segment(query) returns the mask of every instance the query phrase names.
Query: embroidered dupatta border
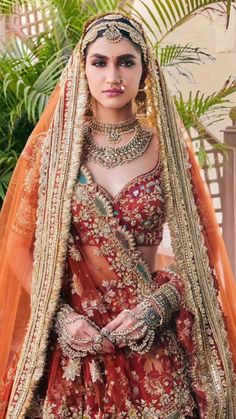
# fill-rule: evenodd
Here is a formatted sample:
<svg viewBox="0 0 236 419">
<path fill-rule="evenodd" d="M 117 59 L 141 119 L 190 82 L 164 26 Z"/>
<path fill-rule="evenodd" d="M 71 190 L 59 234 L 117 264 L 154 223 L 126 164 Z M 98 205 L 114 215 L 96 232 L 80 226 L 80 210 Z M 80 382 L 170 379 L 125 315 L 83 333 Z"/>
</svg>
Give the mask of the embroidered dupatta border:
<svg viewBox="0 0 236 419">
<path fill-rule="evenodd" d="M 34 261 L 34 269 L 32 287 L 32 315 L 18 365 L 8 410 L 8 418 L 24 418 L 30 406 L 35 390 L 44 370 L 49 331 L 52 325 L 59 298 L 71 218 L 70 206 L 73 189 L 79 167 L 82 147 L 82 134 L 81 130 L 87 99 L 87 89 L 80 64 L 79 43 L 62 77 L 62 93 L 43 152 Z M 167 200 L 167 214 L 175 253 L 179 262 L 179 267 L 186 289 L 186 302 L 188 307 L 195 315 L 194 337 L 196 345 L 196 358 L 191 373 L 192 380 L 203 388 L 208 397 L 209 417 L 220 418 L 232 418 L 232 394 L 226 401 L 225 390 L 229 393 L 232 386 L 232 377 L 230 371 L 230 358 L 227 350 L 226 333 L 221 311 L 217 310 L 218 304 L 201 231 L 200 222 L 191 189 L 186 151 L 179 136 L 171 100 L 163 79 L 158 77 L 158 69 L 149 47 L 149 75 L 151 79 L 151 90 L 155 112 L 155 125 L 160 129 L 160 152 L 163 169 L 164 190 Z M 196 372 L 199 366 L 208 373 L 208 381 L 204 384 Z M 212 348 L 210 344 L 212 338 L 218 351 L 211 353 Z M 61 126 L 61 120 L 65 120 L 65 126 Z M 219 394 L 216 400 L 215 391 Z M 80 126 L 75 122 L 80 120 Z"/>
<path fill-rule="evenodd" d="M 187 147 L 177 126 L 177 117 L 168 88 L 154 58 L 151 62 L 152 88 L 152 98 L 156 98 L 155 106 L 158 117 L 157 125 L 160 130 L 160 160 L 162 164 L 162 178 L 167 204 L 167 220 L 170 230 L 173 248 L 185 287 L 186 305 L 195 316 L 194 329 L 194 339 L 196 347 L 194 364 L 191 370 L 191 378 L 196 387 L 204 388 L 208 404 L 207 417 L 218 418 L 234 418 L 233 367 L 228 347 L 226 330 L 214 283 L 213 273 L 210 267 L 201 227 L 200 221 L 193 195 L 189 168 Z M 197 372 L 199 365 L 209 379 L 204 382 Z"/>
<path fill-rule="evenodd" d="M 66 254 L 71 216 L 71 197 L 80 161 L 82 149 L 82 122 L 79 126 L 75 121 L 83 121 L 84 105 L 87 101 L 87 85 L 84 77 L 80 77 L 84 70 L 80 65 L 80 44 L 78 44 L 61 78 L 61 95 L 55 112 L 54 119 L 46 140 L 42 155 L 42 160 L 37 217 L 36 235 L 32 283 L 32 314 L 22 349 L 15 377 L 7 414 L 7 418 L 24 418 L 30 406 L 35 390 L 44 370 L 49 332 L 52 325 L 59 298 Z M 63 127 L 61 121 L 65 122 Z"/>
</svg>

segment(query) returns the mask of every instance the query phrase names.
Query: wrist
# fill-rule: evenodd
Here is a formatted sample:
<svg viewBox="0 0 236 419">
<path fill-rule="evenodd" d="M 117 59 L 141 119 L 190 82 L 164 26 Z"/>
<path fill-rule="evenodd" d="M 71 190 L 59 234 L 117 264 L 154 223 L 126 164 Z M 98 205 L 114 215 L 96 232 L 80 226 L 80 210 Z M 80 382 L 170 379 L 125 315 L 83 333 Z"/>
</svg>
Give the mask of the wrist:
<svg viewBox="0 0 236 419">
<path fill-rule="evenodd" d="M 170 319 L 172 314 L 179 309 L 181 299 L 181 295 L 173 284 L 168 283 L 162 285 L 157 292 L 152 295 L 145 300 L 148 305 L 152 307 L 160 318 L 158 326 L 166 324 Z"/>
<path fill-rule="evenodd" d="M 72 309 L 68 304 L 62 303 L 58 312 L 56 320 L 55 327 L 58 337 L 58 342 L 64 356 L 68 356 L 72 359 L 76 359 L 87 356 L 89 354 L 95 354 L 100 351 L 102 347 L 102 336 L 98 333 L 93 336 L 85 338 L 80 338 L 77 333 L 73 333 L 69 330 L 68 326 L 77 321 L 82 320 L 88 322 L 91 326 L 95 328 L 99 331 L 98 327 L 90 320 L 87 316 L 79 314 Z"/>
</svg>

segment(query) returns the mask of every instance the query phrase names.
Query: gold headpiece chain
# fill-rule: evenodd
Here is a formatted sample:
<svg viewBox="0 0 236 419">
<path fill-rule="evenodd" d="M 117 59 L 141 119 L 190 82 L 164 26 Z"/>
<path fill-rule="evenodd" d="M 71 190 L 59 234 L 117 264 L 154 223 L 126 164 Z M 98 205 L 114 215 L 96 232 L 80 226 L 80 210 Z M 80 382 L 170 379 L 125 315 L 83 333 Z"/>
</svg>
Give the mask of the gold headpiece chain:
<svg viewBox="0 0 236 419">
<path fill-rule="evenodd" d="M 93 24 L 89 26 L 82 42 L 82 52 L 84 52 L 88 44 L 92 42 L 96 39 L 99 32 L 103 30 L 104 31 L 103 36 L 110 42 L 116 43 L 120 41 L 123 36 L 121 31 L 123 30 L 129 34 L 132 41 L 136 44 L 140 46 L 143 54 L 144 62 L 147 63 L 147 47 L 144 39 L 141 32 L 140 32 L 135 24 L 135 28 L 126 23 L 115 20 L 114 21 L 110 21 Z"/>
</svg>

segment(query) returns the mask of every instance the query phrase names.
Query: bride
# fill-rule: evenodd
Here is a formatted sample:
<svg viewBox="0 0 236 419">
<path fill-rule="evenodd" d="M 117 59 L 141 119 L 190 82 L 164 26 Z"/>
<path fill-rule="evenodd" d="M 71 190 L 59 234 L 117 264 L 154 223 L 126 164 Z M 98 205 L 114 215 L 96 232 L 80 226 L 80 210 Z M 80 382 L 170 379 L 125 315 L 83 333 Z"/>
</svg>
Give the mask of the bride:
<svg viewBox="0 0 236 419">
<path fill-rule="evenodd" d="M 208 418 L 234 418 L 236 410 L 233 368 L 236 364 L 236 289 L 208 195 L 204 188 L 187 135 L 174 108 L 161 71 L 153 55 L 146 35 L 138 22 L 121 13 L 108 13 L 88 20 L 81 38 L 40 120 L 32 133 L 20 158 L 11 182 L 1 215 L 0 350 L 1 362 L 0 413 L 1 418 Z M 162 240 L 164 223 L 168 223 L 175 259 L 164 267 L 157 263 L 158 248 Z"/>
</svg>

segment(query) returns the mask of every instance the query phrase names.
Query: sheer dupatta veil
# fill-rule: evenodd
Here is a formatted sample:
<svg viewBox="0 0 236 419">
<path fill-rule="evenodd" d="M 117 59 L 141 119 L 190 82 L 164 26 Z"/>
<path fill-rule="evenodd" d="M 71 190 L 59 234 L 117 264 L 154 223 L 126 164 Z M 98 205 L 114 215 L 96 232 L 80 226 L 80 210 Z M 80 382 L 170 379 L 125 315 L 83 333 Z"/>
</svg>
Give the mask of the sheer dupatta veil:
<svg viewBox="0 0 236 419">
<path fill-rule="evenodd" d="M 18 351 L 17 370 L 8 408 L 8 417 L 25 417 L 32 402 L 34 392 L 44 372 L 49 334 L 52 327 L 58 304 L 65 262 L 71 217 L 70 205 L 73 189 L 81 162 L 83 138 L 83 127 L 88 99 L 88 88 L 84 71 L 84 61 L 81 51 L 83 35 L 63 73 L 59 84 L 56 88 L 39 122 L 30 137 L 15 170 L 2 211 L 0 223 L 0 312 L 1 322 L 0 339 L 1 377 L 10 365 L 14 355 Z M 214 418 L 234 417 L 234 392 L 232 360 L 236 366 L 236 287 L 208 194 L 205 189 L 191 149 L 190 142 L 175 110 L 162 73 L 153 55 L 148 39 L 143 34 L 148 50 L 148 73 L 146 81 L 146 89 L 149 113 L 146 122 L 158 130 L 160 141 L 160 158 L 167 211 L 167 218 L 173 247 L 179 271 L 184 284 L 186 308 L 194 314 L 194 353 L 190 363 L 192 385 L 202 389 L 207 393 L 209 410 Z"/>
</svg>

